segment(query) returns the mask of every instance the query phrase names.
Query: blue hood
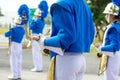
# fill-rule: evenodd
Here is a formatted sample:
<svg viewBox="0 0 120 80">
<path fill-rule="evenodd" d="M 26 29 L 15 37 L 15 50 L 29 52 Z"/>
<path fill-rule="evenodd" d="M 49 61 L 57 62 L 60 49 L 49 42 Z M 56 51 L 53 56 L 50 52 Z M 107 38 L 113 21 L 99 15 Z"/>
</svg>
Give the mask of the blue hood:
<svg viewBox="0 0 120 80">
<path fill-rule="evenodd" d="M 64 9 L 69 10 L 69 11 L 72 10 L 72 6 L 76 6 L 76 10 L 77 10 L 77 7 L 81 6 L 82 7 L 82 5 L 84 5 L 85 3 L 84 0 L 57 0 L 57 2 L 55 4 L 57 4 L 63 7 Z M 69 3 L 73 5 L 69 5 Z M 79 6 L 77 5 L 79 3 Z M 84 3 L 84 4 L 83 3 Z M 54 5 L 54 4 L 53 5 Z M 81 9 L 82 9 L 82 8 Z"/>
<path fill-rule="evenodd" d="M 46 45 L 44 46 L 50 46 L 59 47 L 61 48 L 67 52 L 82 53 L 91 51 L 90 50 L 90 45 L 92 44 L 94 37 L 94 25 L 92 17 L 91 11 L 87 5 L 84 1 L 85 0 L 57 0 L 59 1 L 53 4 L 52 5 L 50 9 L 50 13 L 52 17 L 52 30 L 51 37 L 53 38 L 50 38 L 46 39 L 44 44 Z M 58 42 L 61 45 L 59 46 L 57 45 Z M 55 54 L 51 54 L 51 55 L 55 56 Z M 50 43 L 54 43 L 53 42 L 57 44 L 52 44 Z M 67 19 L 66 17 L 67 15 Z"/>
</svg>

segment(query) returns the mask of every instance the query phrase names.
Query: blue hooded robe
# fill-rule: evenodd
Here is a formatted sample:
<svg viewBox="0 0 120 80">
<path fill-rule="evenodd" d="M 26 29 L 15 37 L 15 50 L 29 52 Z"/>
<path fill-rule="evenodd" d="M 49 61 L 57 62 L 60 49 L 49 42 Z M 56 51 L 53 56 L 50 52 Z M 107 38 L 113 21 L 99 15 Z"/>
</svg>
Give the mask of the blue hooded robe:
<svg viewBox="0 0 120 80">
<path fill-rule="evenodd" d="M 54 3 L 51 7 L 50 11 L 52 18 L 52 30 L 51 37 L 46 39 L 45 38 L 44 45 L 47 46 L 59 47 L 61 48 L 65 51 L 63 52 L 69 52 L 78 53 L 89 52 L 90 50 L 90 45 L 92 44 L 94 37 L 94 26 L 92 17 L 91 12 L 91 11 L 87 5 L 84 1 L 85 0 L 59 0 L 58 2 Z M 52 52 L 50 53 L 51 57 L 56 55 L 56 53 Z"/>
</svg>

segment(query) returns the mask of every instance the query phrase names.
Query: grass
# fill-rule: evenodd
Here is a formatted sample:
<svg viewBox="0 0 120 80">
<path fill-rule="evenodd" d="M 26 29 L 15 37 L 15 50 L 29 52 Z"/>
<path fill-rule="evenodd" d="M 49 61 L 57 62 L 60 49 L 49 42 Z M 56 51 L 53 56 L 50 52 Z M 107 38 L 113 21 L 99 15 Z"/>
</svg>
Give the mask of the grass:
<svg viewBox="0 0 120 80">
<path fill-rule="evenodd" d="M 8 32 L 8 28 L 0 28 L 0 34 L 4 34 L 7 30 Z"/>
</svg>

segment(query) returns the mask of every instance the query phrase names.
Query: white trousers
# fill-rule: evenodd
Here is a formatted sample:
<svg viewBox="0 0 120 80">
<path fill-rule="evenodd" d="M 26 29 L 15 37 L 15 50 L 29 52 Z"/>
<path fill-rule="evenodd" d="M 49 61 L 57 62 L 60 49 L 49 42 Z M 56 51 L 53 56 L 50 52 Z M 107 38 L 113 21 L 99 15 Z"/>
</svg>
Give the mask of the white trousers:
<svg viewBox="0 0 120 80">
<path fill-rule="evenodd" d="M 56 58 L 55 75 L 55 80 L 82 80 L 84 74 L 86 70 L 86 62 L 84 56 L 80 53 L 81 54 L 76 54 L 72 55 L 74 54 L 69 55 L 65 55 L 63 56 L 57 55 Z"/>
<path fill-rule="evenodd" d="M 104 80 L 118 80 L 119 71 L 120 67 L 120 51 L 119 51 L 115 53 L 114 57 L 109 57 L 108 60 L 107 68 L 105 72 L 104 73 Z"/>
<path fill-rule="evenodd" d="M 10 60 L 10 64 L 12 75 L 12 76 L 16 77 L 21 76 L 22 62 L 22 45 L 20 43 L 12 42 L 11 47 Z"/>
<path fill-rule="evenodd" d="M 38 70 L 42 70 L 43 65 L 42 60 L 42 54 L 40 52 L 40 47 L 37 41 L 36 40 L 32 40 L 32 51 L 33 61 L 34 67 Z"/>
</svg>

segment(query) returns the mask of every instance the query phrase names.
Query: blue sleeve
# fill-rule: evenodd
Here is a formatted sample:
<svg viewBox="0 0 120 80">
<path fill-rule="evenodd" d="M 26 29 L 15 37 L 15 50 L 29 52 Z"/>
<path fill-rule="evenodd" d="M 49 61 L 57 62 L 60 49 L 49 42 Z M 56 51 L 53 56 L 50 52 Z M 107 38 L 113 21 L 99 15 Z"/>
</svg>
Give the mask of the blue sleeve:
<svg viewBox="0 0 120 80">
<path fill-rule="evenodd" d="M 92 25 L 88 25 L 90 26 L 90 35 L 91 45 L 93 41 L 95 36 L 95 30 L 94 23 L 92 18 L 92 14 L 89 18 L 91 20 L 90 23 Z M 90 9 L 89 8 L 90 13 L 92 13 Z M 89 23 L 88 22 L 88 24 L 89 24 Z"/>
<path fill-rule="evenodd" d="M 13 31 L 15 30 L 11 29 L 9 31 L 5 33 L 5 37 L 9 37 L 13 35 Z"/>
<path fill-rule="evenodd" d="M 35 28 L 36 24 L 35 20 L 32 20 L 32 24 L 31 22 L 30 27 L 31 30 Z"/>
<path fill-rule="evenodd" d="M 111 29 L 109 32 L 109 34 L 110 44 L 106 45 L 100 49 L 103 51 L 107 51 L 114 52 L 117 50 L 117 46 L 119 43 L 119 33 L 115 30 L 117 29 Z"/>
<path fill-rule="evenodd" d="M 74 20 L 74 17 L 72 13 L 62 8 L 62 7 L 58 5 L 56 6 L 55 6 L 54 10 L 52 12 L 52 24 L 54 24 L 53 27 L 54 29 L 54 27 L 57 28 L 58 31 L 56 36 L 54 36 L 51 38 L 46 39 L 45 41 L 45 45 L 47 45 L 54 46 L 52 45 L 56 46 L 55 45 L 51 43 L 55 43 L 58 44 L 56 43 L 61 44 L 59 45 L 63 48 L 61 49 L 68 49 L 73 42 L 75 41 L 76 37 L 76 32 Z M 54 33 L 54 31 L 51 32 Z"/>
</svg>

